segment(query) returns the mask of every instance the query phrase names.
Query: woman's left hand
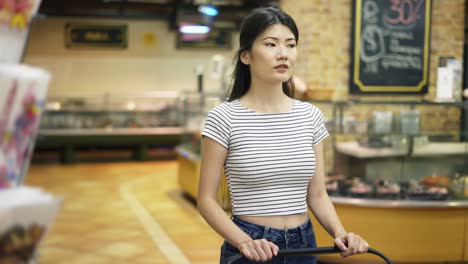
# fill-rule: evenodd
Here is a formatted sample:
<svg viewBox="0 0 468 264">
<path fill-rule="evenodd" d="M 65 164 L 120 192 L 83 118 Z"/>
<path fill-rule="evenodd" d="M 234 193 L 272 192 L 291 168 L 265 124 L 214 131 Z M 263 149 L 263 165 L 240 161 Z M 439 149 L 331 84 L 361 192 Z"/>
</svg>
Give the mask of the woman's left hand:
<svg viewBox="0 0 468 264">
<path fill-rule="evenodd" d="M 364 253 L 368 251 L 369 245 L 363 238 L 356 234 L 349 232 L 350 233 L 345 233 L 335 238 L 334 241 L 335 246 L 339 248 L 339 249 L 343 252 L 339 254 L 344 258 L 355 254 L 361 253 Z"/>
</svg>

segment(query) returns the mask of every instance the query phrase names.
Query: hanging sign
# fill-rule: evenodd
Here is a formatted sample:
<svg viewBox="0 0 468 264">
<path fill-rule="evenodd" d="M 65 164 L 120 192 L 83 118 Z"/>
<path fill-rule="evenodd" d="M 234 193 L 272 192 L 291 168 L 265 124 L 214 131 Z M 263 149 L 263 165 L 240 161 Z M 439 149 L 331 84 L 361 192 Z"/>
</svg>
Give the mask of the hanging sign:
<svg viewBox="0 0 468 264">
<path fill-rule="evenodd" d="M 127 48 L 127 25 L 101 25 L 95 24 L 67 23 L 65 26 L 65 45 L 67 48 L 82 47 L 106 47 L 123 48 Z"/>
</svg>

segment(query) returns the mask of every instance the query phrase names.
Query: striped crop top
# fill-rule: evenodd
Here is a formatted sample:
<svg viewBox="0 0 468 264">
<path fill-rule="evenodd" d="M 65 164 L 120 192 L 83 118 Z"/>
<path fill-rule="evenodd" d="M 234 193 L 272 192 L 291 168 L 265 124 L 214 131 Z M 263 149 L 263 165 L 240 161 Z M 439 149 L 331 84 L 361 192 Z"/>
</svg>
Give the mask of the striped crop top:
<svg viewBox="0 0 468 264">
<path fill-rule="evenodd" d="M 259 113 L 244 107 L 237 99 L 230 102 L 224 102 L 214 108 L 208 113 L 201 136 L 209 137 L 228 149 L 228 153 L 225 163 L 225 172 L 229 188 L 234 215 L 248 215 L 252 216 L 273 215 L 287 215 L 307 212 L 307 205 L 306 200 L 308 184 L 315 171 L 315 155 L 313 146 L 322 141 L 328 134 L 324 124 L 323 114 L 318 108 L 308 103 L 294 99 L 294 106 L 290 111 L 281 113 Z"/>
</svg>

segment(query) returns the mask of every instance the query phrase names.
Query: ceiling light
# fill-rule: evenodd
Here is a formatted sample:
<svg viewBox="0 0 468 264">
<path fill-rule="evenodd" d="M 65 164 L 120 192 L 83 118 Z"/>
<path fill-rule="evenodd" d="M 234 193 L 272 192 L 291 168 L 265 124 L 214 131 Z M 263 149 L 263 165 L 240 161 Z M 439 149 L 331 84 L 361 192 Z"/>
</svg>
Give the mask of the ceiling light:
<svg viewBox="0 0 468 264">
<path fill-rule="evenodd" d="M 216 16 L 218 15 L 218 11 L 216 7 L 212 5 L 201 5 L 200 7 L 199 5 L 198 11 L 203 14 L 210 16 Z"/>
<path fill-rule="evenodd" d="M 207 26 L 199 25 L 184 25 L 179 28 L 179 30 L 181 33 L 190 34 L 205 34 L 209 32 L 210 30 L 211 29 Z"/>
</svg>

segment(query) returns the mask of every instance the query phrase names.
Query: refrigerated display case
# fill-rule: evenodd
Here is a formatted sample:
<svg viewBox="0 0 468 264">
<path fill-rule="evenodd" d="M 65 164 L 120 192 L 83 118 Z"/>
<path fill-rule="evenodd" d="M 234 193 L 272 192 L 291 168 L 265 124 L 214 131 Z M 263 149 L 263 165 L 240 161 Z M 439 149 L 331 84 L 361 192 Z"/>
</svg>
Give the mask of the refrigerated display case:
<svg viewBox="0 0 468 264">
<path fill-rule="evenodd" d="M 467 133 L 460 124 L 461 111 L 468 109 L 468 103 L 457 102 L 435 103 L 437 102 L 351 101 L 344 102 L 324 101 L 309 101 L 324 112 L 325 119 L 330 135 L 324 142 L 326 169 L 326 186 L 337 212 L 348 231 L 354 232 L 364 237 L 369 243 L 385 252 L 396 262 L 412 263 L 462 262 L 468 260 L 468 227 L 468 143 L 462 140 Z M 203 110 L 196 107 L 202 104 L 195 103 L 196 106 L 189 106 L 185 114 L 186 131 L 191 131 L 178 148 L 179 170 L 179 183 L 182 189 L 195 199 L 198 185 L 200 165 L 200 132 L 209 107 Z M 361 255 L 345 260 L 335 256 L 319 256 L 322 263 L 372 263 L 371 256 Z M 318 245 L 329 245 L 333 241 L 309 211 L 315 229 Z M 227 192 L 223 197 L 230 197 Z"/>
<path fill-rule="evenodd" d="M 196 199 L 198 191 L 198 184 L 200 175 L 201 155 L 201 134 L 204 124 L 205 119 L 208 113 L 212 108 L 221 103 L 222 94 L 215 94 L 186 93 L 181 96 L 181 119 L 184 132 L 181 140 L 181 144 L 176 148 L 178 165 L 178 182 L 181 190 L 189 196 L 192 200 Z M 221 206 L 226 209 L 230 208 L 229 194 L 225 177 L 223 175 L 218 194 L 218 200 Z"/>
<path fill-rule="evenodd" d="M 341 102 L 311 101 L 324 111 L 327 119 L 326 125 L 331 133 L 330 141 L 332 152 L 329 158 L 329 163 L 327 167 L 330 181 L 340 181 L 338 186 L 330 186 L 329 191 L 334 195 L 338 196 L 419 200 L 442 200 L 465 199 L 464 195 L 457 191 L 453 192 L 450 183 L 454 180 L 459 180 L 468 173 L 468 142 L 464 141 L 464 137 L 468 132 L 464 130 L 461 124 L 461 114 L 464 109 L 468 109 L 468 103 L 458 102 L 413 102 L 409 101 L 399 102 L 370 101 L 366 102 L 357 100 Z M 353 184 L 362 186 L 360 193 L 358 188 L 351 189 Z M 447 187 L 439 189 L 434 187 Z"/>
<path fill-rule="evenodd" d="M 332 133 L 325 144 L 327 169 L 326 188 L 337 211 L 346 228 L 364 237 L 371 244 L 386 252 L 395 262 L 414 263 L 463 262 L 468 260 L 468 233 L 467 229 L 468 217 L 468 143 L 465 138 L 468 133 L 462 126 L 462 112 L 468 109 L 468 102 L 391 101 L 365 101 L 361 100 L 335 101 L 316 101 L 310 101 L 325 113 L 327 129 Z M 319 245 L 329 243 L 330 237 L 319 225 L 317 221 L 313 220 Z M 339 259 L 330 256 L 321 260 L 340 263 Z M 360 255 L 354 263 L 361 263 L 370 260 Z"/>
<path fill-rule="evenodd" d="M 139 160 L 144 160 L 148 158 L 148 150 L 152 148 L 172 148 L 179 144 L 183 131 L 180 125 L 179 112 L 179 92 L 165 91 L 153 92 L 130 94 L 68 94 L 64 96 L 50 96 L 47 101 L 43 117 L 41 121 L 37 146 L 38 150 L 57 150 L 61 152 L 61 160 L 66 163 L 74 161 L 75 149 L 92 147 L 97 148 L 133 148 L 132 158 Z"/>
</svg>

